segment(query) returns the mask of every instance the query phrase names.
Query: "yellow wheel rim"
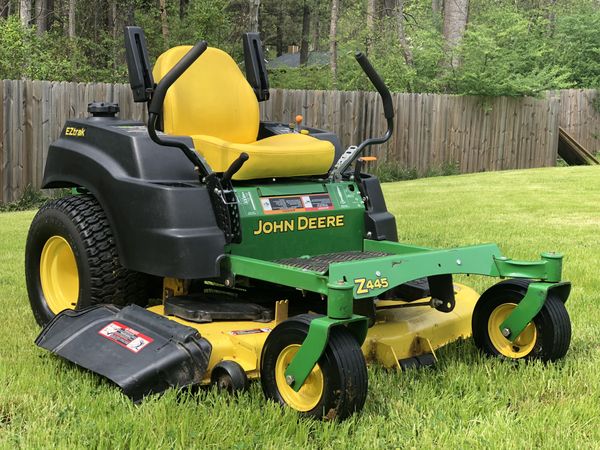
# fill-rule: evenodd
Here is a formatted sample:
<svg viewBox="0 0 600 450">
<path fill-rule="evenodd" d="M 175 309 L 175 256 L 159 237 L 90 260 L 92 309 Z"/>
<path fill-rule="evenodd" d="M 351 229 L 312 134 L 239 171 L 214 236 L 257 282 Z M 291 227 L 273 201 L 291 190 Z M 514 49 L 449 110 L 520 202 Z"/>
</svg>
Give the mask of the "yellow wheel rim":
<svg viewBox="0 0 600 450">
<path fill-rule="evenodd" d="M 40 277 L 42 290 L 48 306 L 51 311 L 56 314 L 65 309 L 72 309 L 76 306 L 79 292 L 79 279 L 77 266 L 74 254 L 72 248 L 64 238 L 60 236 L 52 236 L 47 241 L 42 250 L 40 262 Z"/>
<path fill-rule="evenodd" d="M 507 357 L 516 359 L 527 356 L 533 349 L 537 340 L 537 330 L 534 323 L 530 322 L 527 326 L 514 342 L 509 341 L 501 334 L 500 326 L 504 321 L 516 307 L 517 305 L 513 303 L 507 303 L 498 306 L 491 313 L 488 323 L 488 333 L 492 344 L 501 354 Z"/>
<path fill-rule="evenodd" d="M 275 367 L 275 379 L 278 390 L 286 404 L 298 411 L 305 412 L 312 410 L 317 406 L 322 397 L 324 389 L 324 377 L 318 363 L 313 369 L 298 392 L 294 391 L 287 383 L 285 377 L 285 372 L 291 361 L 301 346 L 297 344 L 293 344 L 284 348 L 278 356 Z"/>
</svg>

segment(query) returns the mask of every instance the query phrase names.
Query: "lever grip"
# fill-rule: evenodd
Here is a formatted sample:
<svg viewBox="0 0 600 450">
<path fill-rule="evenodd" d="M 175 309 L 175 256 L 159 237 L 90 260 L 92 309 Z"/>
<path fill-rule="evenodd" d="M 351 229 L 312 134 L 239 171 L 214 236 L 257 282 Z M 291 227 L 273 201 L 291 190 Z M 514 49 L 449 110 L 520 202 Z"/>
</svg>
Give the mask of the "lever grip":
<svg viewBox="0 0 600 450">
<path fill-rule="evenodd" d="M 149 113 L 160 114 L 162 109 L 162 108 L 167 91 L 176 80 L 198 59 L 207 48 L 207 44 L 206 41 L 199 41 L 193 48 L 189 50 L 165 76 L 161 80 L 154 91 L 152 99 L 148 109 Z"/>
<path fill-rule="evenodd" d="M 243 151 L 237 159 L 233 161 L 233 162 L 229 167 L 224 173 L 222 177 L 222 183 L 225 183 L 231 180 L 231 179 L 242 167 L 245 162 L 249 159 L 249 155 Z"/>
<path fill-rule="evenodd" d="M 387 86 L 380 76 L 373 67 L 366 56 L 361 52 L 357 52 L 354 57 L 379 93 L 382 99 L 384 110 L 384 114 L 387 120 L 394 118 L 393 105 L 391 95 Z"/>
</svg>

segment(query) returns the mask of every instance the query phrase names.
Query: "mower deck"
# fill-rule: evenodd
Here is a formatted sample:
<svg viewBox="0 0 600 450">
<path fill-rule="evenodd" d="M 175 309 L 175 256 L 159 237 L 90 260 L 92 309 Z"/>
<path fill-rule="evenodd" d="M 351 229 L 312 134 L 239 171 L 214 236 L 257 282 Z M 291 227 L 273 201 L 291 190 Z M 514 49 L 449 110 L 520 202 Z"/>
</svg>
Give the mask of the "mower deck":
<svg viewBox="0 0 600 450">
<path fill-rule="evenodd" d="M 435 310 L 428 306 L 416 306 L 412 303 L 399 300 L 385 300 L 377 303 L 375 324 L 369 330 L 362 346 L 363 353 L 369 362 L 378 362 L 387 368 L 401 369 L 409 365 L 419 365 L 419 360 L 430 362 L 431 358 L 417 360 L 417 357 L 431 355 L 435 360 L 435 350 L 458 339 L 471 337 L 471 317 L 474 305 L 480 294 L 463 285 L 454 284 L 457 299 L 456 308 L 450 313 L 443 313 Z M 279 323 L 287 318 L 287 302 L 277 302 L 275 319 L 269 322 L 245 321 L 216 321 L 208 323 L 197 323 L 173 316 L 167 317 L 171 320 L 196 329 L 202 337 L 211 343 L 212 347 L 208 368 L 203 378 L 202 384 L 209 384 L 211 380 L 211 371 L 220 361 L 229 360 L 237 362 L 244 370 L 249 379 L 259 378 L 261 352 L 266 339 L 273 328 Z M 164 316 L 164 307 L 160 305 L 149 308 L 149 311 Z M 423 303 L 429 302 L 430 298 L 422 298 Z"/>
</svg>

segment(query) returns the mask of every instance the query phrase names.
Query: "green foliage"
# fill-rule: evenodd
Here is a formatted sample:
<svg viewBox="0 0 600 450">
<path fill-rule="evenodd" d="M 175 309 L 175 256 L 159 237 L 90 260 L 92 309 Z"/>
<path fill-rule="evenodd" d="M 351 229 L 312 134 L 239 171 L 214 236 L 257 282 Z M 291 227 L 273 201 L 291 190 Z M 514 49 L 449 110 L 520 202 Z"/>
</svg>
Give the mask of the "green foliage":
<svg viewBox="0 0 600 450">
<path fill-rule="evenodd" d="M 0 203 L 0 213 L 5 212 L 9 212 L 24 211 L 33 209 L 37 209 L 50 199 L 60 198 L 71 194 L 71 189 L 64 188 L 60 189 L 55 189 L 51 191 L 50 195 L 47 195 L 42 191 L 34 189 L 31 185 L 27 185 L 25 188 L 23 193 L 19 199 L 15 201 L 6 203 Z"/>
<path fill-rule="evenodd" d="M 331 74 L 328 66 L 306 66 L 297 68 L 277 68 L 269 71 L 269 82 L 272 87 L 283 87 L 287 89 L 318 90 L 325 90 L 331 88 Z"/>
<path fill-rule="evenodd" d="M 8 212 L 21 211 L 39 208 L 43 204 L 47 201 L 47 197 L 43 195 L 41 191 L 34 189 L 30 184 L 25 189 L 23 194 L 20 199 L 14 202 L 6 203 L 0 203 L 0 212 Z"/>
<path fill-rule="evenodd" d="M 544 38 L 544 33 L 547 29 L 547 21 L 541 20 L 535 21 L 529 20 L 513 7 L 498 7 L 487 10 L 470 24 L 458 53 L 462 62 L 457 70 L 450 69 L 445 77 L 450 91 L 464 94 L 497 96 L 502 95 L 514 96 L 525 95 L 537 95 L 541 90 L 567 88 L 573 84 L 569 81 L 570 73 L 563 67 L 549 63 L 553 51 Z"/>
<path fill-rule="evenodd" d="M 404 167 L 401 163 L 394 161 L 387 161 L 378 164 L 372 172 L 379 178 L 381 182 L 391 182 L 409 180 L 420 178 L 424 178 L 455 175 L 460 174 L 460 169 L 457 163 L 445 163 L 439 166 L 433 167 L 428 170 L 424 173 L 419 173 L 418 169 Z"/>
<path fill-rule="evenodd" d="M 600 32 L 600 11 L 596 4 L 594 6 L 576 9 L 568 14 L 557 14 L 555 37 L 555 41 L 561 44 L 555 47 L 554 60 L 556 65 L 564 67 L 571 75 L 570 79 L 575 87 L 588 88 L 600 87 Z"/>
<path fill-rule="evenodd" d="M 441 92 L 457 94 L 490 96 L 505 95 L 512 96 L 537 95 L 543 90 L 597 86 L 600 76 L 600 35 L 596 31 L 600 24 L 600 10 L 589 0 L 571 0 L 559 6 L 547 6 L 543 3 L 471 0 L 469 23 L 462 44 L 455 51 L 461 63 L 457 68 L 449 65 L 451 55 L 446 51 L 441 30 L 441 17 L 432 15 L 430 1 L 420 0 L 405 3 L 404 29 L 409 48 L 412 54 L 412 64 L 407 64 L 397 34 L 397 18 L 392 16 L 376 20 L 374 36 L 369 36 L 365 24 L 365 4 L 361 2 L 344 5 L 339 23 L 338 66 L 338 88 L 344 90 L 373 89 L 354 60 L 353 53 L 357 50 L 365 51 L 369 40 L 373 43 L 369 57 L 393 92 Z M 273 77 L 273 86 L 300 88 L 313 85 L 312 75 L 297 68 L 283 76 Z M 321 77 L 318 84 L 319 88 L 331 88 L 331 78 Z"/>
<path fill-rule="evenodd" d="M 559 2 L 545 2 L 522 0 L 470 0 L 468 27 L 461 45 L 453 51 L 461 63 L 455 68 L 449 64 L 451 57 L 444 43 L 441 14 L 432 13 L 431 0 L 412 0 L 404 2 L 403 26 L 407 48 L 400 46 L 397 11 L 383 8 L 385 2 L 380 2 L 373 32 L 366 27 L 366 1 L 354 2 L 341 0 L 338 30 L 338 75 L 335 87 L 342 90 L 373 89 L 353 58 L 354 51 L 368 51 L 369 57 L 394 92 L 441 92 L 467 95 L 537 95 L 543 90 L 573 87 L 595 87 L 600 85 L 600 13 L 596 0 L 566 0 Z M 0 20 L 0 77 L 78 81 L 126 82 L 127 76 L 120 24 L 134 24 L 144 27 L 148 40 L 152 62 L 167 48 L 204 39 L 211 45 L 227 51 L 242 65 L 241 33 L 247 29 L 248 2 L 244 0 L 166 0 L 168 37 L 163 37 L 160 12 L 155 1 L 147 0 L 131 0 L 117 3 L 117 26 L 113 26 L 109 10 L 112 4 L 106 0 L 98 2 L 78 0 L 76 38 L 67 38 L 65 11 L 55 6 L 51 29 L 39 36 L 34 27 L 23 27 L 16 15 Z M 300 45 L 303 5 L 308 5 L 311 13 L 310 44 L 316 51 L 327 52 L 329 48 L 329 3 L 312 0 L 262 0 L 259 22 L 267 57 L 272 58 L 289 45 Z M 329 65 L 312 66 L 274 69 L 270 72 L 272 87 L 296 89 L 330 89 L 334 87 Z"/>
<path fill-rule="evenodd" d="M 26 28 L 21 25 L 17 17 L 12 16 L 7 19 L 0 19 L 0 77 L 6 79 L 28 78 L 33 79 L 72 79 L 74 75 L 75 65 L 69 57 L 69 52 L 65 50 L 60 41 L 53 33 L 48 33 L 48 39 L 42 39 L 35 34 L 35 30 L 31 28 Z"/>
<path fill-rule="evenodd" d="M 206 40 L 210 46 L 217 47 L 229 52 L 235 57 L 241 56 L 241 42 L 238 35 L 234 41 L 231 31 L 233 25 L 231 13 L 227 10 L 228 0 L 194 0 L 188 5 L 185 16 L 181 18 L 176 9 L 175 2 L 169 3 L 168 15 L 169 39 L 165 42 L 161 33 L 161 26 L 159 8 L 154 8 L 145 12 L 140 11 L 136 16 L 136 24 L 144 29 L 148 43 L 148 49 L 153 62 L 163 52 L 169 48 L 179 45 L 193 45 L 199 40 Z"/>
</svg>

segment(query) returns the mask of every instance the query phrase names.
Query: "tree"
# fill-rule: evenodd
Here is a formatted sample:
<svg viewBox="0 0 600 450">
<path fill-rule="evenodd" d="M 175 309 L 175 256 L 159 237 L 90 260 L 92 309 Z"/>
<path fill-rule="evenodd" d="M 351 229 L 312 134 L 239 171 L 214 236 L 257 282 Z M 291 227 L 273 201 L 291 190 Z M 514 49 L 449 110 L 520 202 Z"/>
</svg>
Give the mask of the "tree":
<svg viewBox="0 0 600 450">
<path fill-rule="evenodd" d="M 159 0 L 160 15 L 161 27 L 161 31 L 164 43 L 168 42 L 169 35 L 169 31 L 168 20 L 166 0 Z"/>
<path fill-rule="evenodd" d="M 309 50 L 310 19 L 310 7 L 307 0 L 304 0 L 302 9 L 303 13 L 302 26 L 301 38 L 300 55 L 300 65 L 306 64 L 308 60 Z"/>
<path fill-rule="evenodd" d="M 189 3 L 189 0 L 180 0 L 179 3 L 179 14 L 180 20 L 183 20 L 185 18 L 187 11 Z"/>
<path fill-rule="evenodd" d="M 404 23 L 405 19 L 404 14 L 404 0 L 397 0 L 396 16 L 397 24 L 397 29 L 398 39 L 403 56 L 405 61 L 407 65 L 412 66 L 413 64 L 413 56 L 412 51 L 407 41 L 407 40 L 404 28 Z"/>
<path fill-rule="evenodd" d="M 332 79 L 332 85 L 334 89 L 337 88 L 337 50 L 338 46 L 337 37 L 337 27 L 339 19 L 339 0 L 332 0 L 331 5 L 330 33 L 330 67 Z"/>
<path fill-rule="evenodd" d="M 259 20 L 260 0 L 249 0 L 249 12 L 248 17 L 249 27 L 249 31 L 254 32 L 259 32 Z"/>
<path fill-rule="evenodd" d="M 460 65 L 460 60 L 454 51 L 461 41 L 465 32 L 468 20 L 469 0 L 444 0 L 444 32 L 445 46 L 447 51 L 450 55 L 450 67 L 455 68 Z"/>
<path fill-rule="evenodd" d="M 367 36 L 366 49 L 367 55 L 372 54 L 374 34 L 375 24 L 375 15 L 376 13 L 375 8 L 376 0 L 367 0 L 366 22 L 367 32 Z"/>
<path fill-rule="evenodd" d="M 68 37 L 72 39 L 76 38 L 76 0 L 69 0 L 68 5 Z"/>
<path fill-rule="evenodd" d="M 31 19 L 31 8 L 32 4 L 31 0 L 20 0 L 20 3 L 19 14 L 22 25 L 26 27 L 30 25 Z"/>
<path fill-rule="evenodd" d="M 35 19 L 37 34 L 41 36 L 48 29 L 47 22 L 48 15 L 47 12 L 47 0 L 36 0 L 35 5 Z"/>
</svg>

